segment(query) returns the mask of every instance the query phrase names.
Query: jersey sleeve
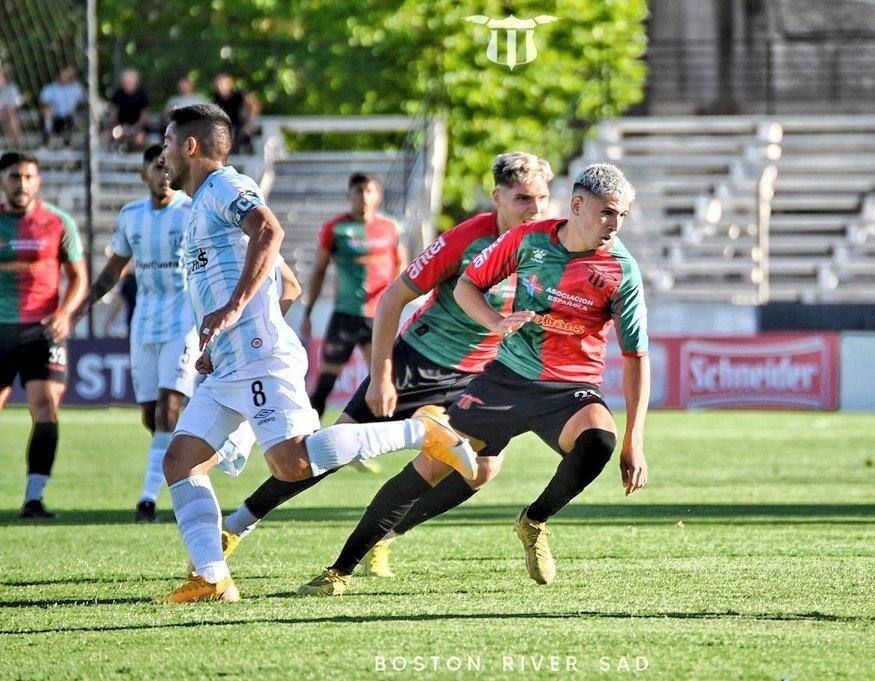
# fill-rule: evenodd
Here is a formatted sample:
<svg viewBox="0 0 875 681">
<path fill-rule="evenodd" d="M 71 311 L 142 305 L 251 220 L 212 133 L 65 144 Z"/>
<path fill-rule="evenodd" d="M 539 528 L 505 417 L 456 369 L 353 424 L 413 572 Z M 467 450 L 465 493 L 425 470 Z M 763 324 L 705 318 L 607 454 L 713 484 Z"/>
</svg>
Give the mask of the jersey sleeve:
<svg viewBox="0 0 875 681">
<path fill-rule="evenodd" d="M 65 262 L 74 263 L 83 259 L 83 249 L 80 237 L 75 221 L 68 215 L 60 215 L 64 228 L 61 239 L 61 260 Z"/>
<path fill-rule="evenodd" d="M 125 212 L 124 210 L 118 215 L 117 225 L 110 244 L 111 251 L 116 254 L 123 257 L 131 257 L 133 253 L 131 246 L 126 233 L 126 223 Z"/>
<path fill-rule="evenodd" d="M 415 258 L 411 262 L 401 275 L 406 284 L 412 289 L 421 295 L 426 293 L 451 277 L 458 274 L 461 260 L 467 248 L 473 239 L 471 233 L 463 227 L 457 227 L 442 234 L 431 244 Z"/>
<path fill-rule="evenodd" d="M 615 324 L 618 342 L 623 356 L 632 357 L 638 357 L 646 355 L 648 351 L 649 343 L 647 332 L 647 314 L 644 300 L 642 279 L 639 267 L 634 259 L 620 259 L 623 276 L 621 283 L 611 300 L 611 313 Z"/>
<path fill-rule="evenodd" d="M 334 228 L 336 224 L 336 220 L 332 220 L 325 223 L 321 228 L 318 240 L 318 247 L 330 253 L 334 251 L 335 244 L 334 237 Z"/>
<path fill-rule="evenodd" d="M 518 248 L 526 233 L 523 229 L 518 228 L 504 233 L 497 240 L 478 255 L 470 262 L 462 276 L 466 280 L 473 284 L 482 291 L 486 291 L 515 272 L 518 262 Z"/>
<path fill-rule="evenodd" d="M 246 216 L 256 207 L 266 204 L 257 186 L 253 181 L 242 181 L 235 179 L 227 179 L 216 199 L 222 203 L 217 208 L 222 216 L 237 228 L 241 228 Z"/>
</svg>

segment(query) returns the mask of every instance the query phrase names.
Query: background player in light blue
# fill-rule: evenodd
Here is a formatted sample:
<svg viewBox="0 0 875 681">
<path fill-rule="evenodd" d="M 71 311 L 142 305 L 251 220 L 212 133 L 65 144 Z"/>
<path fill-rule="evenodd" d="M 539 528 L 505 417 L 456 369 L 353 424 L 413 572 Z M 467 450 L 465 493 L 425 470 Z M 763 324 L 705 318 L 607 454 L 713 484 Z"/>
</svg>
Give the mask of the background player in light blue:
<svg viewBox="0 0 875 681">
<path fill-rule="evenodd" d="M 119 213 L 117 228 L 112 240 L 110 257 L 91 289 L 89 303 L 96 301 L 114 286 L 127 262 L 133 258 L 137 283 L 137 293 L 130 340 L 131 370 L 136 401 L 141 405 L 143 425 L 153 434 L 143 488 L 134 518 L 142 523 L 155 521 L 155 503 L 164 481 L 162 461 L 185 399 L 193 393 L 196 378 L 197 340 L 193 315 L 186 291 L 186 278 L 182 263 L 182 236 L 191 214 L 191 199 L 182 192 L 171 189 L 163 169 L 157 162 L 161 152 L 160 144 L 145 149 L 140 175 L 149 191 L 149 196 L 126 204 Z"/>
<path fill-rule="evenodd" d="M 213 371 L 198 388 L 174 431 L 163 465 L 181 535 L 196 574 L 161 600 L 172 602 L 240 598 L 222 553 L 220 508 L 206 471 L 229 434 L 247 420 L 255 433 L 272 474 L 280 480 L 294 481 L 320 475 L 345 464 L 404 448 L 418 448 L 473 478 L 477 466 L 470 444 L 451 429 L 440 409 L 427 407 L 405 421 L 364 424 L 344 424 L 313 433 L 319 426 L 318 416 L 309 403 L 304 382 L 308 359 L 300 342 L 281 317 L 276 282 L 276 262 L 284 232 L 273 213 L 267 208 L 256 183 L 226 164 L 231 144 L 231 124 L 226 114 L 214 105 L 195 105 L 174 110 L 165 134 L 165 145 L 161 157 L 171 187 L 192 195 L 192 216 L 183 236 L 185 266 L 190 296 L 198 323 L 200 349 L 211 345 L 210 359 Z"/>
</svg>

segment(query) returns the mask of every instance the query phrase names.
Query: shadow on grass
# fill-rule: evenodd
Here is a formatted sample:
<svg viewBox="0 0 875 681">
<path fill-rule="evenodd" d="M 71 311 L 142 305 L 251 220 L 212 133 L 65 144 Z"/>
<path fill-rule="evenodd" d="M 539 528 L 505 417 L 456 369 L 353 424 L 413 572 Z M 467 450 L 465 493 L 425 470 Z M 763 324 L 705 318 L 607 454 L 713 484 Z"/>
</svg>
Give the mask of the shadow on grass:
<svg viewBox="0 0 875 681">
<path fill-rule="evenodd" d="M 662 524 L 679 520 L 718 524 L 790 524 L 797 523 L 862 524 L 875 522 L 875 504 L 584 504 L 570 504 L 553 521 L 564 524 L 611 525 L 648 524 Z M 0 526 L 16 526 L 51 527 L 61 525 L 98 525 L 133 524 L 130 509 L 113 510 L 61 509 L 59 518 L 45 521 L 19 520 L 17 510 L 0 509 Z M 520 509 L 520 505 L 468 505 L 451 511 L 433 522 L 463 526 L 503 524 L 513 521 Z M 364 509 L 356 507 L 290 507 L 278 509 L 268 517 L 272 521 L 282 521 L 347 524 L 351 526 L 357 523 Z"/>
<path fill-rule="evenodd" d="M 688 612 L 675 611 L 629 612 L 580 611 L 560 613 L 553 612 L 495 613 L 456 613 L 338 616 L 288 618 L 254 618 L 229 620 L 158 623 L 151 622 L 142 624 L 62 627 L 38 629 L 0 629 L 0 636 L 32 635 L 50 633 L 135 631 L 150 629 L 164 629 L 204 627 L 250 626 L 254 624 L 284 625 L 386 623 L 397 622 L 406 623 L 473 620 L 477 621 L 496 620 L 567 620 L 583 618 L 601 619 L 718 620 L 793 622 L 800 621 L 845 623 L 874 622 L 875 618 L 868 616 L 836 615 L 815 611 L 799 613 L 742 613 L 730 610 L 722 611 Z M 141 599 L 114 599 L 106 603 L 148 602 Z M 87 605 L 92 601 L 83 601 L 76 604 Z"/>
</svg>

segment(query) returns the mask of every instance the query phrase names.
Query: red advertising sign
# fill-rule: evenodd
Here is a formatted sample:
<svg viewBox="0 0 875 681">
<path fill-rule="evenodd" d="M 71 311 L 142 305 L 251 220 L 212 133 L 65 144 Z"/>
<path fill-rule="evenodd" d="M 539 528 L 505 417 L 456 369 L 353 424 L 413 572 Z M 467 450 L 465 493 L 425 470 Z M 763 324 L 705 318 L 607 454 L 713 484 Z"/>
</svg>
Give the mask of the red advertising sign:
<svg viewBox="0 0 875 681">
<path fill-rule="evenodd" d="M 678 366 L 679 406 L 687 408 L 716 407 L 830 409 L 837 409 L 838 340 L 836 334 L 795 334 L 762 334 L 751 337 L 720 337 L 682 340 L 679 347 Z"/>
</svg>

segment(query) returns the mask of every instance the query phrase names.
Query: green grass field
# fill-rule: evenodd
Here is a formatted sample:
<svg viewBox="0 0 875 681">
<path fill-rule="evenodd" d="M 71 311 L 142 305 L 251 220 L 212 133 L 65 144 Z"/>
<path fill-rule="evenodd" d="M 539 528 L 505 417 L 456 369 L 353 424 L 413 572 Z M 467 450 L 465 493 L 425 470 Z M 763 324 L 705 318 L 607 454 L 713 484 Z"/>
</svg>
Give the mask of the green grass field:
<svg viewBox="0 0 875 681">
<path fill-rule="evenodd" d="M 245 600 L 238 604 L 152 605 L 149 599 L 172 588 L 183 575 L 183 549 L 174 524 L 134 525 L 131 520 L 141 481 L 147 438 L 133 409 L 64 410 L 59 458 L 45 502 L 62 516 L 53 523 L 24 522 L 16 518 L 24 484 L 24 448 L 30 423 L 26 412 L 13 408 L 0 415 L 0 678 L 103 679 L 129 678 L 348 679 L 383 677 L 552 678 L 875 679 L 875 429 L 870 415 L 728 412 L 651 414 L 647 425 L 651 484 L 629 500 L 623 497 L 615 460 L 588 491 L 550 524 L 560 575 L 552 585 L 541 588 L 526 578 L 520 544 L 510 528 L 516 512 L 539 492 L 555 467 L 556 457 L 533 437 L 514 441 L 503 474 L 461 508 L 413 531 L 394 545 L 395 580 L 358 577 L 345 597 L 301 599 L 294 590 L 331 561 L 377 488 L 410 457 L 405 453 L 383 457 L 383 475 L 342 471 L 280 509 L 243 543 L 230 563 Z M 239 480 L 213 475 L 223 508 L 231 511 L 267 474 L 257 454 Z M 158 504 L 166 511 L 170 503 L 165 490 Z"/>
</svg>

